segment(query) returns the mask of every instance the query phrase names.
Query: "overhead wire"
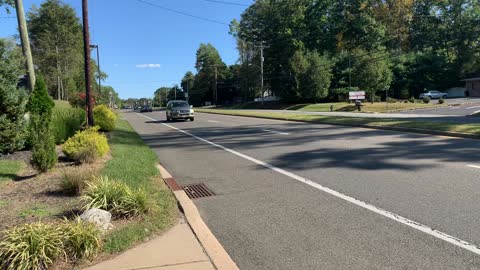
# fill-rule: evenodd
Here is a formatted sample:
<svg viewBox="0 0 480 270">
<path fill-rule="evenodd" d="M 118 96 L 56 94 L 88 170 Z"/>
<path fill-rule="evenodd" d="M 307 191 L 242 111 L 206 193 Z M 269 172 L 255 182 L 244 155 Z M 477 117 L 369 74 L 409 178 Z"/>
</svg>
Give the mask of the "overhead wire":
<svg viewBox="0 0 480 270">
<path fill-rule="evenodd" d="M 138 2 L 149 5 L 155 7 L 165 10 L 182 15 L 210 22 L 222 25 L 229 25 L 229 23 L 224 22 L 211 19 L 195 15 L 173 9 L 163 6 L 153 3 L 142 0 L 135 0 Z"/>
</svg>

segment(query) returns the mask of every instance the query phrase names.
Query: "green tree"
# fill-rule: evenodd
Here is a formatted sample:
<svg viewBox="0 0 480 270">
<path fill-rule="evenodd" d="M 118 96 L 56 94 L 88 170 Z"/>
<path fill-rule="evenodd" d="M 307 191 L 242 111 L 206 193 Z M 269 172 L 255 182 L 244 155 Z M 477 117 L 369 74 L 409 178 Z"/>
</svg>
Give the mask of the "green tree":
<svg viewBox="0 0 480 270">
<path fill-rule="evenodd" d="M 381 52 L 367 54 L 364 50 L 358 50 L 355 54 L 356 56 L 360 55 L 364 56 L 354 64 L 352 72 L 356 84 L 361 90 L 365 90 L 371 102 L 374 102 L 377 91 L 381 91 L 389 88 L 393 78 L 393 76 L 388 58 L 388 54 Z"/>
<path fill-rule="evenodd" d="M 229 72 L 225 64 L 222 60 L 216 48 L 210 44 L 205 44 L 201 43 L 196 53 L 196 60 L 195 67 L 197 71 L 192 89 L 188 91 L 190 95 L 189 99 L 192 104 L 199 105 L 207 101 L 214 102 L 215 100 L 215 92 L 217 85 L 227 77 Z"/>
<path fill-rule="evenodd" d="M 32 9 L 27 15 L 28 19 L 27 21 L 34 59 L 40 70 L 43 73 L 51 95 L 56 98 L 66 100 L 71 92 L 77 91 L 84 88 L 80 86 L 83 84 L 83 61 L 82 54 L 83 50 L 82 27 L 74 9 L 70 6 L 59 0 L 47 0 L 41 4 L 39 8 Z M 65 88 L 73 86 L 70 80 L 74 80 L 78 85 L 73 89 Z"/>
<path fill-rule="evenodd" d="M 302 100 L 315 102 L 328 96 L 328 92 L 331 82 L 332 75 L 331 70 L 331 63 L 327 57 L 321 55 L 315 51 L 297 51 L 291 59 L 291 64 L 296 83 L 297 96 Z"/>
<path fill-rule="evenodd" d="M 17 89 L 18 78 L 23 73 L 20 67 L 23 59 L 21 52 L 12 41 L 4 39 L 0 39 L 0 153 L 10 153 L 22 149 L 25 142 L 27 131 L 27 126 L 24 116 L 26 103 L 28 99 L 26 92 L 22 89 Z"/>
<path fill-rule="evenodd" d="M 42 76 L 38 76 L 35 88 L 31 95 L 27 105 L 27 108 L 30 113 L 30 134 L 33 147 L 32 152 L 32 158 L 31 162 L 33 166 L 42 172 L 49 170 L 56 164 L 57 160 L 54 138 L 51 125 L 52 115 L 52 110 L 55 104 L 48 94 L 45 82 Z"/>
</svg>

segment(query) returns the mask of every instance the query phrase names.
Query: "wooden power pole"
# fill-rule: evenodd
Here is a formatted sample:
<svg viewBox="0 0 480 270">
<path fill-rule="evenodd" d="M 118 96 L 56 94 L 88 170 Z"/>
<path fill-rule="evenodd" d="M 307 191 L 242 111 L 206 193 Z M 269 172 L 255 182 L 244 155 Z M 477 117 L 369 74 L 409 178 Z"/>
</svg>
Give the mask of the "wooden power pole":
<svg viewBox="0 0 480 270">
<path fill-rule="evenodd" d="M 88 11 L 88 0 L 82 0 L 82 5 L 83 27 L 84 51 L 84 62 L 85 78 L 86 92 L 87 116 L 87 126 L 94 126 L 93 112 L 92 108 L 93 104 L 92 105 L 91 89 L 90 54 L 90 39 L 89 34 Z"/>
<path fill-rule="evenodd" d="M 24 55 L 26 59 L 26 64 L 28 80 L 28 86 L 31 93 L 34 90 L 35 82 L 35 74 L 30 46 L 27 28 L 25 18 L 23 4 L 23 0 L 15 0 L 16 11 L 21 42 L 22 46 L 22 50 Z"/>
</svg>

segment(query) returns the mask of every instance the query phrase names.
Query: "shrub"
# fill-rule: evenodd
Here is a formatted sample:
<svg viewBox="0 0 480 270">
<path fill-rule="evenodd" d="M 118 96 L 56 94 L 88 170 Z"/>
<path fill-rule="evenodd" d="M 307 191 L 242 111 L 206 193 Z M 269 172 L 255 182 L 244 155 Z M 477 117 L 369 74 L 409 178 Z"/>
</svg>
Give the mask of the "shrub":
<svg viewBox="0 0 480 270">
<path fill-rule="evenodd" d="M 79 108 L 68 108 L 54 107 L 53 111 L 52 120 L 52 128 L 54 135 L 56 144 L 60 144 L 64 142 L 69 138 L 73 136 L 82 126 L 85 121 L 86 116 L 85 111 Z"/>
<path fill-rule="evenodd" d="M 424 102 L 422 103 L 428 104 L 430 102 L 430 98 L 428 96 L 424 96 L 426 97 L 423 97 L 422 101 Z"/>
<path fill-rule="evenodd" d="M 412 103 L 416 103 L 414 102 L 416 101 L 414 97 L 413 96 L 409 98 L 408 101 Z"/>
<path fill-rule="evenodd" d="M 0 269 L 27 269 L 40 270 L 47 269 L 59 257 L 65 254 L 63 250 L 63 234 L 60 227 L 49 224 L 36 223 L 34 224 L 28 224 L 5 231 L 4 236 L 0 244 Z"/>
<path fill-rule="evenodd" d="M 111 180 L 107 177 L 100 177 L 92 181 L 87 183 L 87 187 L 84 196 L 82 196 L 82 200 L 85 204 L 84 208 L 87 209 L 94 208 L 98 208 L 110 211 L 115 215 L 128 217 L 146 213 L 150 210 L 150 204 L 146 192 L 140 189 L 136 190 L 132 190 L 129 186 L 122 182 Z"/>
<path fill-rule="evenodd" d="M 77 261 L 84 258 L 89 259 L 95 257 L 100 249 L 101 245 L 101 241 L 100 237 L 101 233 L 99 229 L 93 223 L 85 222 L 78 218 L 74 221 L 68 222 L 69 221 L 64 222 L 61 226 L 64 235 L 63 242 L 64 247 L 67 254 L 69 258 L 73 261 Z"/>
<path fill-rule="evenodd" d="M 98 133 L 98 127 L 93 127 L 77 132 L 74 136 L 68 139 L 63 146 L 63 151 L 67 157 L 82 163 L 90 163 L 96 160 L 97 158 L 102 157 L 109 151 L 109 147 L 106 136 L 102 134 Z"/>
<path fill-rule="evenodd" d="M 386 97 L 386 102 L 389 103 L 396 103 L 398 100 L 394 98 L 388 97 L 387 99 Z"/>
<path fill-rule="evenodd" d="M 86 186 L 86 182 L 94 177 L 97 171 L 86 166 L 79 166 L 77 167 L 70 168 L 62 172 L 62 177 L 60 183 L 60 187 L 63 193 L 67 195 L 78 195 L 82 193 Z"/>
<path fill-rule="evenodd" d="M 27 124 L 24 118 L 25 110 L 25 106 L 28 100 L 26 92 L 22 89 L 17 89 L 18 78 L 22 73 L 21 64 L 23 60 L 20 49 L 16 46 L 14 42 L 4 39 L 0 39 L 0 153 L 10 153 L 22 149 L 26 140 L 27 130 Z"/>
<path fill-rule="evenodd" d="M 93 112 L 94 118 L 94 123 L 95 125 L 100 127 L 100 130 L 105 131 L 111 131 L 115 128 L 115 124 L 116 116 L 106 105 L 99 105 L 94 108 Z"/>
<path fill-rule="evenodd" d="M 40 171 L 46 171 L 54 166 L 57 162 L 57 158 L 54 139 L 51 127 L 52 111 L 54 105 L 53 100 L 49 97 L 45 83 L 42 77 L 38 76 L 34 91 L 31 95 L 27 107 L 31 114 L 30 119 L 30 139 L 33 146 L 32 153 L 32 159 L 31 161 L 32 165 Z"/>
<path fill-rule="evenodd" d="M 441 97 L 438 101 L 439 104 L 444 104 L 445 102 L 446 101 L 442 98 Z"/>
</svg>

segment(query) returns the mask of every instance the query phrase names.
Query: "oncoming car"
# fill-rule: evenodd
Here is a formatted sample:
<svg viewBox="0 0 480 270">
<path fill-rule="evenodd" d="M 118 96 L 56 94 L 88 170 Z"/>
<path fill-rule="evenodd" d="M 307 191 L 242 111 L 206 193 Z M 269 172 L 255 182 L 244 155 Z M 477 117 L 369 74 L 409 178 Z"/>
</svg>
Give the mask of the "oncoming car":
<svg viewBox="0 0 480 270">
<path fill-rule="evenodd" d="M 166 115 L 167 121 L 182 119 L 186 120 L 189 119 L 194 122 L 194 113 L 193 106 L 189 105 L 186 101 L 180 100 L 172 100 L 167 103 L 166 110 Z"/>
</svg>

